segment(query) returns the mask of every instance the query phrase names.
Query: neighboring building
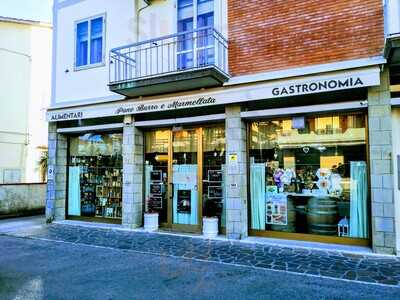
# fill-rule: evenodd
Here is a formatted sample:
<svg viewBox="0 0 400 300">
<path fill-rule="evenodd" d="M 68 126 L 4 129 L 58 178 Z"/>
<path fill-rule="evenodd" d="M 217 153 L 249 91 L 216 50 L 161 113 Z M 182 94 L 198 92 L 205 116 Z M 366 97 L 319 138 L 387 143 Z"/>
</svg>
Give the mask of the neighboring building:
<svg viewBox="0 0 400 300">
<path fill-rule="evenodd" d="M 38 163 L 44 151 L 47 151 L 47 136 L 48 128 L 46 120 L 46 108 L 50 105 L 51 91 L 51 49 L 52 29 L 51 25 L 34 21 L 0 17 L 0 79 L 1 83 L 0 96 L 0 183 L 30 183 L 43 181 Z"/>
<path fill-rule="evenodd" d="M 127 228 L 142 227 L 144 211 L 157 211 L 162 229 L 188 232 L 202 232 L 202 216 L 218 216 L 220 232 L 232 239 L 244 239 L 248 235 L 358 245 L 371 245 L 376 253 L 396 253 L 395 205 L 393 191 L 391 104 L 388 78 L 389 73 L 384 56 L 384 11 L 382 0 L 314 1 L 165 0 L 146 1 L 65 0 L 55 2 L 54 10 L 53 85 L 52 102 L 48 111 L 49 129 L 49 173 L 47 208 L 48 219 L 78 219 L 120 223 Z"/>
</svg>

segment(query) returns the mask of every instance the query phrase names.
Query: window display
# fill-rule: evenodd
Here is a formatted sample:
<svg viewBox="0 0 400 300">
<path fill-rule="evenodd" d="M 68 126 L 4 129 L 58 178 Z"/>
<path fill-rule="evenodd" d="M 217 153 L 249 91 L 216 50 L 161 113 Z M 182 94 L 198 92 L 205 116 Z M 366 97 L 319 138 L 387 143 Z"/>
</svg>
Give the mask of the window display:
<svg viewBox="0 0 400 300">
<path fill-rule="evenodd" d="M 270 120 L 250 123 L 250 163 L 251 229 L 263 230 L 358 238 L 368 238 L 369 231 L 368 222 L 366 137 L 365 118 L 364 114 L 349 114 L 312 117 L 299 117 L 276 120 Z"/>
<path fill-rule="evenodd" d="M 212 217 L 218 217 L 220 227 L 225 227 L 225 220 L 224 197 L 225 199 L 224 191 L 225 167 L 225 129 L 223 125 L 217 126 L 204 127 L 203 130 L 203 216 Z"/>
<path fill-rule="evenodd" d="M 94 134 L 89 133 L 84 135 L 76 137 L 70 137 L 69 150 L 70 154 L 69 158 L 68 179 L 68 216 L 75 216 L 118 219 L 122 219 L 122 134 L 102 134 L 98 133 Z"/>
<path fill-rule="evenodd" d="M 145 212 L 158 212 L 160 224 L 167 222 L 168 198 L 167 192 L 168 190 L 168 156 L 169 130 L 156 130 L 152 131 L 145 132 Z"/>
</svg>

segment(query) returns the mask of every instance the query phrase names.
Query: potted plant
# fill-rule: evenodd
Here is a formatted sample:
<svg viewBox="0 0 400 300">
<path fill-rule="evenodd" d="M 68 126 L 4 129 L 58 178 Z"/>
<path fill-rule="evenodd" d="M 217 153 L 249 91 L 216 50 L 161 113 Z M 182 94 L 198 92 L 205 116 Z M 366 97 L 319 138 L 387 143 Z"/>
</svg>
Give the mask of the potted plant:
<svg viewBox="0 0 400 300">
<path fill-rule="evenodd" d="M 216 213 L 217 211 L 217 206 L 214 200 L 208 199 L 205 203 L 205 207 L 204 211 L 205 215 L 203 218 L 203 236 L 207 238 L 213 238 L 217 237 L 218 233 L 218 221 L 219 221 Z"/>
<path fill-rule="evenodd" d="M 159 213 L 156 211 L 149 205 L 147 210 L 144 214 L 144 230 L 150 232 L 158 230 L 159 226 Z M 149 203 L 149 201 L 146 202 Z"/>
</svg>

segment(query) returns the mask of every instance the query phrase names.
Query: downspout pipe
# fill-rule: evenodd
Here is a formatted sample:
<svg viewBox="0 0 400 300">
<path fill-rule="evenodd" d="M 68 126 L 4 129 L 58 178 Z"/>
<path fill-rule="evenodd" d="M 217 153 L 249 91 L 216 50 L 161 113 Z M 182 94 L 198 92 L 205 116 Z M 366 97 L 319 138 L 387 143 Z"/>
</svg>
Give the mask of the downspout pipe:
<svg viewBox="0 0 400 300">
<path fill-rule="evenodd" d="M 146 8 L 150 5 L 150 1 L 146 0 L 143 0 L 145 2 L 145 6 L 139 8 L 139 4 L 142 0 L 136 0 L 136 8 L 137 6 L 136 13 L 136 42 L 139 42 L 140 26 L 140 13 Z"/>
</svg>

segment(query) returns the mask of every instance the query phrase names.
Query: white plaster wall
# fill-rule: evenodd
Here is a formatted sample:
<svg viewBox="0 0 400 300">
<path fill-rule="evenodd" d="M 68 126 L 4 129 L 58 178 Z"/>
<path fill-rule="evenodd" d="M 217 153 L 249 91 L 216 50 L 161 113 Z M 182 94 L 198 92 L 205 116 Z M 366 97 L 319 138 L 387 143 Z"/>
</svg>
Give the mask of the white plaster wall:
<svg viewBox="0 0 400 300">
<path fill-rule="evenodd" d="M 400 108 L 392 108 L 392 129 L 393 149 L 392 153 L 393 161 L 393 169 L 394 171 L 393 180 L 395 211 L 395 221 L 396 243 L 397 253 L 400 253 L 400 193 L 398 181 L 399 180 L 398 171 L 400 167 L 397 162 L 397 156 L 400 155 Z"/>
<path fill-rule="evenodd" d="M 41 155 L 41 150 L 37 147 L 47 147 L 48 139 L 48 128 L 46 118 L 46 108 L 50 105 L 51 93 L 51 79 L 52 45 L 52 29 L 47 27 L 39 27 L 31 26 L 31 51 L 32 59 L 30 71 L 31 84 L 30 91 L 30 100 L 28 106 L 28 128 L 29 142 L 27 146 L 27 151 L 25 173 L 25 182 L 40 182 L 40 176 L 38 166 L 38 162 Z"/>
<path fill-rule="evenodd" d="M 400 0 L 383 0 L 386 2 L 385 5 L 385 26 L 386 26 L 385 30 L 386 34 L 391 34 L 400 33 Z"/>
<path fill-rule="evenodd" d="M 55 89 L 55 104 L 59 104 L 88 99 L 95 100 L 113 96 L 118 98 L 122 97 L 110 92 L 107 85 L 109 80 L 108 57 L 110 49 L 121 46 L 133 43 L 135 40 L 135 26 L 134 22 L 135 8 L 135 0 L 119 0 L 115 1 L 105 0 L 86 0 L 57 10 L 57 45 L 55 78 L 56 82 Z M 75 32 L 74 23 L 79 20 L 106 13 L 106 31 L 105 44 L 106 48 L 105 53 L 105 65 L 100 67 L 78 71 L 74 71 L 75 43 Z"/>
<path fill-rule="evenodd" d="M 141 0 L 119 0 L 115 1 L 105 0 L 84 0 L 68 6 L 61 6 L 57 11 L 57 44 L 55 78 L 55 97 L 53 106 L 83 103 L 91 103 L 124 98 L 109 91 L 108 85 L 109 79 L 109 64 L 108 59 L 110 49 L 170 34 L 177 33 L 177 0 L 154 0 L 149 7 Z M 106 36 L 105 65 L 97 68 L 74 71 L 75 41 L 74 22 L 104 13 L 106 14 Z M 217 29 L 227 35 L 227 0 L 215 0 L 215 21 Z M 136 8 L 140 9 L 139 22 L 136 22 L 137 14 Z M 66 3 L 69 1 L 65 0 L 57 3 Z"/>
<path fill-rule="evenodd" d="M 47 145 L 47 126 L 44 113 L 50 102 L 50 90 L 51 38 L 51 28 L 47 26 L 37 26 L 7 22 L 0 22 L 0 81 L 2 87 L 0 91 L 0 183 L 2 183 L 5 169 L 20 170 L 22 182 L 39 182 L 39 174 L 37 169 L 38 153 L 37 145 Z"/>
</svg>

